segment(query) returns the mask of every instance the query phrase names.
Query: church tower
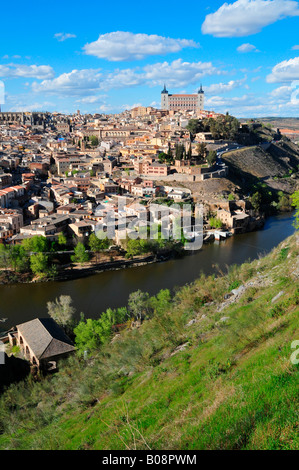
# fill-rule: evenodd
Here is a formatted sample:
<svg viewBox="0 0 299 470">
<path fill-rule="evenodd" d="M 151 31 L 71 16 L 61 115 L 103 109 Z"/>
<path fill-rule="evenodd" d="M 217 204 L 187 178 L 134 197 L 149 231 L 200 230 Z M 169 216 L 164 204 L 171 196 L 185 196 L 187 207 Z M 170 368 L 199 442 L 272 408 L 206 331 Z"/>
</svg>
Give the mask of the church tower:
<svg viewBox="0 0 299 470">
<path fill-rule="evenodd" d="M 201 111 L 205 110 L 204 109 L 204 100 L 205 98 L 203 89 L 201 84 L 199 91 L 198 92 L 198 109 Z"/>
<path fill-rule="evenodd" d="M 164 88 L 161 93 L 161 109 L 164 110 L 168 110 L 169 108 L 169 94 L 166 88 L 166 85 L 164 85 Z"/>
</svg>

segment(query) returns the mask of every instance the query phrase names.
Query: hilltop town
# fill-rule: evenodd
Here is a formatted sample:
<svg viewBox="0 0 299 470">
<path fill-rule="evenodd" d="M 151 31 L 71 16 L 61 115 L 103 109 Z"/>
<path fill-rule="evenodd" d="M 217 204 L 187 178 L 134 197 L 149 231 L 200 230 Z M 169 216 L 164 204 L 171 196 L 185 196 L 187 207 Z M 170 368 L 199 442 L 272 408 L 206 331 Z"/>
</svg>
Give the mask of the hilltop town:
<svg viewBox="0 0 299 470">
<path fill-rule="evenodd" d="M 127 235 L 140 229 L 133 224 L 143 217 L 151 223 L 159 223 L 159 217 L 151 214 L 150 207 L 160 208 L 162 204 L 167 206 L 170 214 L 169 229 L 174 218 L 179 216 L 178 205 L 201 203 L 204 208 L 204 240 L 211 240 L 214 230 L 221 230 L 230 234 L 246 232 L 263 226 L 265 212 L 276 205 L 289 209 L 288 195 L 294 191 L 298 175 L 298 147 L 276 129 L 270 128 L 256 121 L 240 122 L 231 116 L 204 110 L 204 93 L 202 86 L 195 95 L 170 95 L 165 86 L 161 94 L 161 110 L 150 107 L 139 107 L 113 115 L 96 114 L 92 115 L 73 114 L 22 112 L 0 112 L 0 243 L 12 246 L 21 244 L 35 236 L 42 236 L 50 243 L 59 244 L 72 250 L 81 242 L 88 250 L 90 237 L 95 233 L 98 224 L 102 222 L 104 232 L 109 228 L 105 218 L 112 213 L 117 225 L 111 243 L 118 247 Z M 120 224 L 120 218 L 126 215 L 126 225 Z M 272 192 L 269 201 L 265 196 L 269 188 Z M 271 174 L 271 164 L 274 160 L 275 165 Z M 242 167 L 247 166 L 247 176 Z"/>
</svg>

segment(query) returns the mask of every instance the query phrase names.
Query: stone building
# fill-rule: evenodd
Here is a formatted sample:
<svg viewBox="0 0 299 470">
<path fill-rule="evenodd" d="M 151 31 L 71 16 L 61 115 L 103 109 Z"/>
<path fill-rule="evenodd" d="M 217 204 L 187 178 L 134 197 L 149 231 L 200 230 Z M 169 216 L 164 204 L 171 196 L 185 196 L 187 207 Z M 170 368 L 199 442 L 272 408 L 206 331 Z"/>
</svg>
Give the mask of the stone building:
<svg viewBox="0 0 299 470">
<path fill-rule="evenodd" d="M 9 332 L 9 341 L 11 346 L 19 346 L 24 356 L 32 365 L 36 365 L 41 369 L 55 368 L 57 360 L 66 357 L 75 351 L 75 348 L 72 342 L 64 332 L 52 318 L 44 318 L 42 319 L 37 319 L 18 325 L 14 331 Z"/>
<path fill-rule="evenodd" d="M 161 109 L 171 111 L 191 111 L 196 112 L 204 110 L 204 92 L 201 86 L 197 94 L 170 94 L 167 90 L 165 85 L 161 93 Z"/>
</svg>

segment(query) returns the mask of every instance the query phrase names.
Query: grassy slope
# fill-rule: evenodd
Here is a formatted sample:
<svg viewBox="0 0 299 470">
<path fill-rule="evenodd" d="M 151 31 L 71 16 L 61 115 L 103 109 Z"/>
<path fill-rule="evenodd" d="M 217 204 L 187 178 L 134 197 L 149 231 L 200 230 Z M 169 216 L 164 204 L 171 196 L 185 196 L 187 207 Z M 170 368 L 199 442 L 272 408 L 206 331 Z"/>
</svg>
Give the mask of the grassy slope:
<svg viewBox="0 0 299 470">
<path fill-rule="evenodd" d="M 0 448 L 47 449 L 277 449 L 298 449 L 298 405 L 296 401 L 298 382 L 298 366 L 291 364 L 291 343 L 299 338 L 298 324 L 299 302 L 298 237 L 293 236 L 278 247 L 268 257 L 237 267 L 232 267 L 226 276 L 203 278 L 180 291 L 173 301 L 138 329 L 125 331 L 119 338 L 86 364 L 79 363 L 75 358 L 66 363 L 60 373 L 39 383 L 28 383 L 11 387 L 0 402 Z M 223 295 L 242 282 L 246 289 L 242 296 L 223 301 Z M 273 304 L 272 299 L 283 290 L 283 295 Z M 224 317 L 230 317 L 224 322 L 219 320 Z M 191 319 L 196 321 L 187 327 Z M 178 346 L 184 344 L 183 351 Z"/>
</svg>

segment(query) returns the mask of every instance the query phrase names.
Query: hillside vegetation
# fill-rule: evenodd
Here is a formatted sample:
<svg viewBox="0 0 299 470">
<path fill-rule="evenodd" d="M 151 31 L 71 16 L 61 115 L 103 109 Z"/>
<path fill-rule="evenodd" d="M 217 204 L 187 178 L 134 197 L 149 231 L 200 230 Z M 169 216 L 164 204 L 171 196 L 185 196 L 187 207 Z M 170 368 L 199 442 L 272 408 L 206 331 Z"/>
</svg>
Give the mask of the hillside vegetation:
<svg viewBox="0 0 299 470">
<path fill-rule="evenodd" d="M 226 273 L 208 277 L 202 275 L 196 282 L 181 289 L 173 296 L 166 290 L 151 299 L 152 315 L 141 324 L 129 324 L 88 358 L 71 357 L 61 365 L 59 373 L 37 380 L 31 378 L 17 385 L 10 386 L 0 398 L 0 449 L 177 449 L 298 449 L 298 366 L 291 359 L 293 342 L 299 339 L 298 319 L 299 307 L 298 233 L 283 242 L 270 255 L 239 267 L 231 266 Z"/>
</svg>

